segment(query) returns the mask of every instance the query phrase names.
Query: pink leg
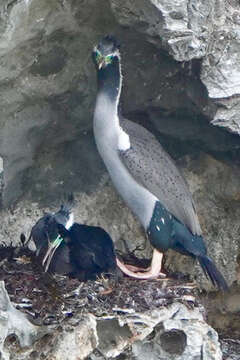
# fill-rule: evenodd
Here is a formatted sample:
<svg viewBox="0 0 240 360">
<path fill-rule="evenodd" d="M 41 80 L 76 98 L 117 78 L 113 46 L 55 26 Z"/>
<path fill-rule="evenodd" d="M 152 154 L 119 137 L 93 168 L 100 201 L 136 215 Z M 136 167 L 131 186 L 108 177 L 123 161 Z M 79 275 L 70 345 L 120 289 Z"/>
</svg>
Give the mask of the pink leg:
<svg viewBox="0 0 240 360">
<path fill-rule="evenodd" d="M 163 254 L 157 250 L 155 249 L 154 248 L 153 253 L 152 260 L 150 268 L 150 270 L 143 272 L 136 272 L 132 271 L 124 264 L 118 259 L 117 260 L 117 265 L 123 273 L 131 277 L 138 279 L 155 279 L 160 276 L 165 278 L 166 276 L 167 275 L 161 272 Z"/>
<path fill-rule="evenodd" d="M 145 272 L 149 271 L 151 267 L 145 268 L 143 268 L 136 266 L 128 264 L 124 264 L 127 269 L 131 271 L 136 273 L 137 272 Z"/>
</svg>

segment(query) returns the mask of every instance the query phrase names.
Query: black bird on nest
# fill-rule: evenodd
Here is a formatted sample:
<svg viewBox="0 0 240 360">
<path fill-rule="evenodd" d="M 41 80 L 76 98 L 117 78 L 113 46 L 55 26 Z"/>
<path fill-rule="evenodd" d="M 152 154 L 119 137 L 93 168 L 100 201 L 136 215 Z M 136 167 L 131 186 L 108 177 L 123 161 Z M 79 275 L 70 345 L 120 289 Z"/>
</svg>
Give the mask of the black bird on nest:
<svg viewBox="0 0 240 360">
<path fill-rule="evenodd" d="M 212 260 L 207 254 L 207 250 L 202 236 L 202 232 L 193 199 L 186 182 L 180 173 L 174 162 L 162 147 L 153 134 L 138 124 L 128 120 L 119 113 L 119 100 L 122 88 L 122 78 L 119 46 L 115 38 L 111 36 L 105 36 L 93 50 L 93 60 L 97 70 L 98 90 L 94 115 L 94 134 L 97 147 L 115 187 L 130 208 L 139 219 L 153 248 L 153 255 L 150 269 L 142 269 L 124 264 L 117 258 L 117 265 L 126 275 L 140 279 L 152 279 L 161 276 L 165 278 L 165 274 L 161 273 L 163 252 L 172 249 L 180 253 L 196 258 L 199 262 L 205 274 L 214 285 L 224 290 L 228 288 L 226 282 Z"/>
<path fill-rule="evenodd" d="M 84 279 L 95 279 L 96 275 L 100 275 L 102 273 L 106 273 L 116 275 L 116 259 L 113 242 L 110 236 L 102 227 L 90 226 L 82 224 L 74 223 L 68 231 L 63 225 L 59 224 L 58 227 L 59 234 L 69 248 L 69 254 L 72 264 L 75 268 L 76 275 L 80 272 Z"/>
<path fill-rule="evenodd" d="M 61 241 L 58 231 L 58 224 L 61 224 L 68 229 L 73 225 L 74 219 L 73 211 L 72 211 L 74 204 L 74 199 L 73 194 L 69 194 L 66 199 L 57 212 L 53 213 L 47 213 L 36 222 L 36 223 L 32 228 L 30 235 L 25 245 L 32 239 L 34 241 L 36 248 L 36 255 L 41 261 L 46 271 L 48 270 L 53 273 L 55 272 L 62 274 L 69 273 L 73 271 L 69 255 L 69 250 L 67 246 L 63 243 Z M 52 243 L 60 243 L 54 257 L 54 261 L 51 261 L 54 255 Z M 21 234 L 21 239 L 23 242 L 23 234 Z"/>
<path fill-rule="evenodd" d="M 52 214 L 48 213 L 38 220 L 32 229 L 27 244 L 32 238 L 37 248 L 36 253 L 46 270 L 52 273 L 67 274 L 85 281 L 85 280 L 94 279 L 102 273 L 107 273 L 115 275 L 116 267 L 116 258 L 112 239 L 106 231 L 100 227 L 91 226 L 75 223 L 73 213 L 74 199 L 71 193 L 66 202 L 62 204 L 58 212 Z"/>
</svg>

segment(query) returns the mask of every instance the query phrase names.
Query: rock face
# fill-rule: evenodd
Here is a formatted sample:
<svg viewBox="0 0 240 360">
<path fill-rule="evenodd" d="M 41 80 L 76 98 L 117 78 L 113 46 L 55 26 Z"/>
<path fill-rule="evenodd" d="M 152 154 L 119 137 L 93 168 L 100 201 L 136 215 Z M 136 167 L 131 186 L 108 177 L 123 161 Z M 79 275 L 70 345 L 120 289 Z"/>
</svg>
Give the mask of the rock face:
<svg viewBox="0 0 240 360">
<path fill-rule="evenodd" d="M 55 199 L 56 195 L 69 188 L 75 191 L 91 191 L 96 188 L 98 179 L 103 171 L 92 137 L 92 114 L 96 90 L 95 71 L 90 60 L 92 47 L 104 33 L 114 32 L 122 42 L 124 80 L 123 109 L 134 120 L 144 119 L 144 124 L 164 132 L 165 126 L 174 138 L 185 138 L 187 132 L 189 141 L 196 142 L 208 150 L 229 151 L 239 149 L 239 139 L 211 130 L 209 121 L 222 126 L 233 132 L 238 133 L 237 75 L 238 67 L 237 56 L 232 55 L 237 47 L 237 37 L 232 34 L 233 21 L 237 21 L 237 5 L 233 2 L 227 17 L 223 1 L 213 0 L 207 3 L 181 0 L 177 2 L 145 0 L 137 2 L 127 0 L 121 1 L 94 0 L 77 2 L 73 0 L 67 2 L 42 0 L 16 1 L 4 0 L 0 6 L 1 27 L 0 44 L 0 155 L 3 159 L 4 173 L 4 190 L 2 196 L 3 206 L 10 205 L 27 193 L 34 199 Z M 229 81 L 220 80 L 219 66 L 231 68 L 232 79 L 226 75 Z M 226 35 L 220 42 L 215 41 L 219 31 L 224 28 Z M 195 134 L 201 132 L 209 131 L 212 135 L 206 139 Z M 185 126 L 180 133 L 175 130 L 179 121 Z M 218 108 L 219 98 L 224 98 L 222 105 Z M 208 92 L 200 80 L 200 73 Z M 224 57 L 219 56 L 224 48 Z M 217 103 L 210 98 L 218 98 Z M 226 40 L 232 45 L 227 46 Z"/>
<path fill-rule="evenodd" d="M 157 47 L 166 49 L 173 57 L 176 61 L 187 61 L 195 59 L 202 59 L 201 74 L 201 79 L 207 89 L 209 98 L 213 99 L 217 107 L 215 114 L 210 120 L 214 125 L 222 126 L 233 133 L 240 134 L 240 123 L 238 115 L 239 99 L 239 85 L 240 69 L 238 57 L 240 42 L 239 34 L 240 18 L 240 6 L 238 2 L 234 0 L 212 0 L 207 2 L 203 1 L 189 1 L 183 0 L 171 2 L 163 0 L 158 1 L 154 0 L 142 0 L 140 5 L 136 6 L 136 2 L 129 0 L 111 0 L 112 8 L 116 17 L 121 25 L 132 27 L 137 31 L 145 35 L 150 42 L 154 43 Z"/>
<path fill-rule="evenodd" d="M 0 281 L 0 329 L 1 333 L 0 344 L 0 349 L 1 359 L 8 360 L 9 356 L 8 352 L 4 350 L 4 342 L 8 335 L 15 335 L 18 339 L 19 343 L 21 347 L 28 347 L 32 345 L 38 338 L 44 335 L 47 332 L 35 326 L 27 319 L 26 315 L 22 313 L 14 307 L 10 300 L 3 281 Z"/>
<path fill-rule="evenodd" d="M 221 11 L 222 25 L 214 28 L 208 43 L 208 50 L 203 60 L 202 66 L 201 79 L 206 86 L 210 97 L 213 98 L 218 105 L 218 109 L 212 121 L 213 124 L 225 127 L 228 130 L 235 133 L 240 134 L 240 121 L 238 116 L 239 100 L 239 84 L 240 68 L 237 54 L 239 53 L 240 43 L 239 31 L 240 27 L 240 6 L 238 2 L 233 0 L 229 0 L 226 4 L 226 10 L 224 6 Z"/>
<path fill-rule="evenodd" d="M 194 1 L 189 1 L 181 0 L 176 2 L 149 0 L 142 0 L 140 6 L 136 6 L 136 2 L 129 0 L 112 0 L 111 4 L 116 17 L 123 26 L 132 26 L 138 31 L 148 36 L 150 41 L 154 42 L 156 46 L 165 48 L 177 61 L 187 61 L 205 56 L 206 54 L 209 36 L 215 23 L 215 19 L 218 18 L 218 24 L 223 22 L 219 19 L 219 15 L 223 10 L 223 2 L 214 0 L 207 3 L 204 1 L 198 1 L 197 5 Z"/>
<path fill-rule="evenodd" d="M 239 250 L 239 236 L 240 228 L 237 218 L 240 214 L 239 201 L 240 197 L 239 186 L 239 168 L 230 166 L 219 161 L 207 155 L 199 154 L 194 158 L 186 157 L 182 161 L 182 170 L 188 181 L 190 189 L 194 196 L 200 221 L 203 231 L 204 237 L 208 245 L 208 252 L 218 265 L 219 268 L 225 276 L 229 284 L 233 283 L 234 279 L 238 279 L 238 274 L 237 267 Z M 185 257 L 177 257 L 173 253 L 168 259 L 169 265 L 180 271 L 189 272 L 190 260 Z M 202 275 L 202 271 L 198 272 L 197 279 L 201 278 L 204 283 L 204 287 L 209 288 L 210 285 Z"/>
</svg>

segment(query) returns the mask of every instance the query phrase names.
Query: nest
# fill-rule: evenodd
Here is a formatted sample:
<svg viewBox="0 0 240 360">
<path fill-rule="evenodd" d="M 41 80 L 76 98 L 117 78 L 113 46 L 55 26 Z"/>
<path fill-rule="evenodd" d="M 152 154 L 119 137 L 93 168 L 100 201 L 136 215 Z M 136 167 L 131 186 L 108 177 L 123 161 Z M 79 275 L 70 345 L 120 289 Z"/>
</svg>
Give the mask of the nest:
<svg viewBox="0 0 240 360">
<path fill-rule="evenodd" d="M 63 320 L 74 317 L 77 314 L 91 313 L 97 316 L 110 315 L 122 310 L 141 312 L 154 309 L 171 304 L 176 301 L 182 302 L 191 307 L 199 305 L 196 286 L 193 283 L 187 284 L 185 279 L 179 279 L 173 276 L 171 278 L 148 281 L 144 280 L 136 280 L 124 277 L 118 278 L 112 278 L 100 277 L 94 281 L 81 282 L 77 279 L 70 278 L 67 276 L 54 275 L 44 272 L 37 259 L 29 249 L 22 247 L 0 246 L 0 280 L 5 280 L 5 285 L 11 300 L 15 307 L 28 315 L 29 320 L 36 324 L 41 325 L 60 324 Z"/>
</svg>

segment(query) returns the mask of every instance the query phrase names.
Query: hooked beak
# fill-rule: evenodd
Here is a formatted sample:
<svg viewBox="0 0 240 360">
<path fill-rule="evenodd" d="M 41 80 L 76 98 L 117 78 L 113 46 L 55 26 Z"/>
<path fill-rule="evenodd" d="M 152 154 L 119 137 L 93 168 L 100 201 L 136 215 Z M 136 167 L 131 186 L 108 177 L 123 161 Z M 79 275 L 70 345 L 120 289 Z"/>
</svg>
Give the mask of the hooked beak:
<svg viewBox="0 0 240 360">
<path fill-rule="evenodd" d="M 104 69 L 106 65 L 105 59 L 103 57 L 100 62 L 98 64 L 98 68 L 100 71 L 103 67 Z"/>
<path fill-rule="evenodd" d="M 57 249 L 63 240 L 63 239 L 59 234 L 56 239 L 52 242 L 49 243 L 48 249 L 46 253 L 42 262 L 43 267 L 45 265 L 44 271 L 47 272 L 48 269 L 54 254 Z"/>
</svg>

